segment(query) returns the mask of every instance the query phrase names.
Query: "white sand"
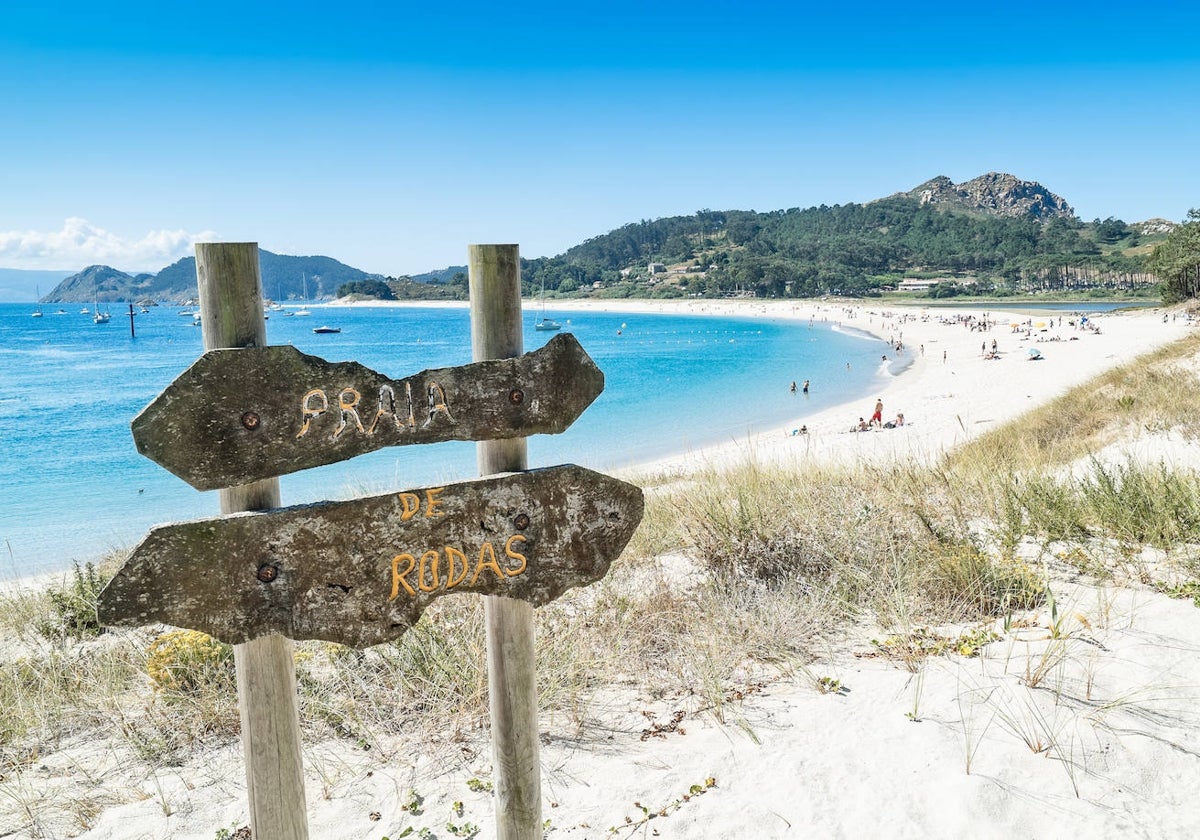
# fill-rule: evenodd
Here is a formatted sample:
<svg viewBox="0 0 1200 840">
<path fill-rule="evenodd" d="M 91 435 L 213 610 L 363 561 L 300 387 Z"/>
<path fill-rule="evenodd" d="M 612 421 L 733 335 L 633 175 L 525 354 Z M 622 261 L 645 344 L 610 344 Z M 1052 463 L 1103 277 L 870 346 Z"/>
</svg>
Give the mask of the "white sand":
<svg viewBox="0 0 1200 840">
<path fill-rule="evenodd" d="M 552 826 L 549 837 L 780 838 L 1188 838 L 1200 835 L 1200 728 L 1200 609 L 1146 590 L 1073 584 L 1057 587 L 1065 639 L 1053 640 L 1044 610 L 1012 639 L 989 645 L 981 659 L 944 657 L 927 661 L 920 676 L 847 647 L 793 679 L 774 683 L 730 708 L 724 724 L 705 714 L 687 716 L 679 730 L 641 740 L 651 720 L 665 726 L 689 700 L 654 700 L 615 693 L 586 714 L 580 736 L 569 721 L 543 721 L 543 816 Z M 951 310 L 914 310 L 861 305 L 849 320 L 843 307 L 733 302 L 690 305 L 689 311 L 830 319 L 902 339 L 917 361 L 882 392 L 857 403 L 797 417 L 788 427 L 651 466 L 668 473 L 697 463 L 723 465 L 751 456 L 770 462 L 802 464 L 811 459 L 930 457 L 1051 398 L 1121 361 L 1180 337 L 1190 326 L 1154 313 L 1098 317 L 1101 334 L 1058 328 L 1037 335 L 1045 360 L 1026 361 L 1026 345 L 1007 325 L 1027 317 L 1000 316 L 1001 325 L 985 334 L 939 323 Z M 495 836 L 490 798 L 467 789 L 468 778 L 490 778 L 487 733 L 476 733 L 452 748 L 457 759 L 442 764 L 448 744 L 395 744 L 398 754 L 385 764 L 344 744 L 310 744 L 306 758 L 310 823 L 313 838 L 397 838 L 407 825 L 449 839 L 447 822 L 476 824 L 481 838 Z M 33 799 L 58 800 L 71 793 L 111 796 L 85 838 L 213 838 L 217 829 L 247 821 L 238 748 L 197 757 L 184 768 L 124 769 L 104 765 L 102 746 L 83 745 L 50 757 L 18 783 Z M 890 420 L 901 409 L 909 422 L 904 428 L 851 434 L 846 431 L 859 416 L 868 416 L 878 395 Z M 608 305 L 555 303 L 556 311 L 601 307 L 630 312 L 678 309 L 678 303 L 621 302 Z M 1142 457 L 1188 459 L 1189 443 L 1157 441 Z M 24 823 L 19 807 L 0 804 L 0 837 Z M 81 830 L 47 814 L 48 837 L 70 837 Z M 841 681 L 845 693 L 820 694 L 814 680 L 824 675 Z M 421 816 L 400 811 L 412 788 L 425 798 Z M 1058 662 L 1034 688 L 1020 680 L 1048 662 Z M 1003 357 L 984 361 L 980 345 L 996 338 Z M 710 777 L 716 786 L 685 801 L 683 795 Z M 669 811 L 639 827 L 645 811 Z M 99 782 L 79 782 L 81 765 Z M 464 804 L 463 818 L 451 816 L 454 801 Z M 808 436 L 787 434 L 803 422 Z M 897 324 L 901 311 L 918 319 Z"/>
</svg>

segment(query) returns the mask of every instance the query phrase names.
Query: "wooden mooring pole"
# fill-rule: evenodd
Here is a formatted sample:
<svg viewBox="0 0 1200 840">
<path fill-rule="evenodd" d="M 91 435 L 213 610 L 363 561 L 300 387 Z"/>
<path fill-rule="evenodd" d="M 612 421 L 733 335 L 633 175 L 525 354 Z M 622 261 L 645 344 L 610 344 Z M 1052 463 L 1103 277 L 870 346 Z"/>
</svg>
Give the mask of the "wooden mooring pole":
<svg viewBox="0 0 1200 840">
<path fill-rule="evenodd" d="M 542 840 L 539 743 L 532 605 L 500 596 L 487 596 L 485 602 L 490 708 L 492 731 L 496 821 L 496 837 L 500 840 Z M 468 252 L 473 361 L 514 357 L 523 353 L 518 245 L 469 245 Z M 477 463 L 481 475 L 526 469 L 527 451 L 524 437 L 477 443 Z"/>
<path fill-rule="evenodd" d="M 234 647 L 239 707 L 252 834 L 255 840 L 308 840 L 299 719 L 292 641 L 276 633 Z M 199 243 L 195 246 L 204 349 L 266 346 L 266 334 L 257 243 Z M 279 479 L 270 478 L 219 491 L 222 514 L 280 507 Z"/>
</svg>

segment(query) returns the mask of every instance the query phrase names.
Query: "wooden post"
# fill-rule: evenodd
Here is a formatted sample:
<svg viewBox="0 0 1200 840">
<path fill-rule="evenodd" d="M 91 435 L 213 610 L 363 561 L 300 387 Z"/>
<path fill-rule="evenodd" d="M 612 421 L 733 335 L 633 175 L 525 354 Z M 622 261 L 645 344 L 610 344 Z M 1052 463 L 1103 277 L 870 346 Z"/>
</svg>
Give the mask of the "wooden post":
<svg viewBox="0 0 1200 840">
<path fill-rule="evenodd" d="M 273 634 L 234 647 L 241 725 L 252 833 L 255 840 L 307 840 L 308 832 L 292 640 Z M 258 247 L 256 243 L 197 243 L 196 258 L 204 349 L 266 346 Z M 280 507 L 279 479 L 270 478 L 219 491 L 222 514 Z"/>
<path fill-rule="evenodd" d="M 498 596 L 487 596 L 485 610 L 497 828 L 498 840 L 540 840 L 542 836 L 539 745 L 532 606 L 525 602 Z M 519 262 L 517 245 L 469 245 L 468 250 L 473 361 L 519 356 L 523 351 Z M 526 469 L 527 463 L 526 439 L 522 438 L 477 443 L 477 462 L 481 475 Z"/>
<path fill-rule="evenodd" d="M 131 334 L 131 338 L 136 338 L 136 335 L 134 322 L 135 314 L 134 310 L 134 306 L 131 302 L 129 305 L 129 314 Z"/>
</svg>

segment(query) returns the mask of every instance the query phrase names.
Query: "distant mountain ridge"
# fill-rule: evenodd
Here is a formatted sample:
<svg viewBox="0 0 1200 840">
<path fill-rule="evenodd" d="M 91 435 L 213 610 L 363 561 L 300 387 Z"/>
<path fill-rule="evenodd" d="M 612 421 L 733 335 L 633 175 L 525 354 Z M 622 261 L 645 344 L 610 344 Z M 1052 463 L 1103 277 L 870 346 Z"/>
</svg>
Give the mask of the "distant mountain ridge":
<svg viewBox="0 0 1200 840">
<path fill-rule="evenodd" d="M 1066 201 L 1037 182 L 1024 180 L 1007 173 L 990 172 L 960 184 L 955 184 L 948 177 L 939 175 L 909 191 L 895 194 L 916 199 L 921 203 L 1009 218 L 1030 218 L 1042 221 L 1058 218 L 1075 218 L 1075 211 Z"/>
<path fill-rule="evenodd" d="M 133 275 L 108 266 L 94 265 L 66 278 L 43 299 L 46 303 L 92 301 L 115 302 L 149 300 L 180 303 L 198 297 L 195 257 L 186 257 L 162 269 L 156 274 L 144 273 Z M 260 249 L 259 254 L 264 297 L 275 300 L 332 299 L 341 283 L 383 279 L 381 275 L 368 273 L 326 256 L 297 256 L 281 255 Z"/>
</svg>

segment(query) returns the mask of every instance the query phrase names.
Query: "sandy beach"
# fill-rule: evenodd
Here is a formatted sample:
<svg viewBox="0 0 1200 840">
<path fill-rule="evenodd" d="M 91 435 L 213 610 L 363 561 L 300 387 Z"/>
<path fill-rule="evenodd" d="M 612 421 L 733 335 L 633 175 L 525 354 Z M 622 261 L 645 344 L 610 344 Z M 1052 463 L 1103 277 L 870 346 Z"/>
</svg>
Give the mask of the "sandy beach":
<svg viewBox="0 0 1200 840">
<path fill-rule="evenodd" d="M 543 811 L 548 837 L 781 838 L 820 836 L 852 838 L 1186 838 L 1200 833 L 1200 811 L 1191 800 L 1200 772 L 1200 608 L 1144 588 L 1090 582 L 1077 576 L 1059 581 L 1056 593 L 1071 632 L 1058 687 L 1018 684 L 1016 677 L 1058 650 L 1061 638 L 1045 609 L 1031 614 L 978 658 L 936 657 L 917 673 L 874 655 L 862 640 L 848 639 L 805 672 L 759 685 L 723 721 L 690 707 L 688 698 L 631 696 L 614 689 L 595 702 L 579 723 L 545 719 L 542 743 Z M 928 308 L 867 303 L 554 301 L 554 315 L 600 309 L 632 313 L 684 312 L 836 323 L 880 338 L 880 354 L 903 359 L 904 367 L 881 392 L 813 414 L 798 393 L 796 418 L 768 432 L 640 466 L 627 474 L 660 480 L 700 467 L 728 467 L 750 460 L 802 470 L 809 464 L 908 460 L 924 463 L 1121 363 L 1184 336 L 1194 328 L 1186 318 L 1157 310 L 1089 316 L 1087 326 L 1063 318 L 978 307 Z M 108 799 L 86 829 L 47 817 L 45 833 L 31 833 L 19 807 L 0 809 L 0 837 L 204 838 L 247 822 L 239 745 L 171 767 L 145 768 L 116 765 L 103 745 L 81 744 L 43 756 L 19 782 L 28 799 L 62 800 L 81 770 L 99 779 Z M 306 744 L 311 837 L 380 839 L 414 789 L 421 793 L 431 837 L 464 836 L 446 827 L 457 802 L 480 838 L 495 836 L 490 794 L 467 783 L 491 774 L 487 732 L 445 734 L 445 743 L 397 745 L 392 760 L 383 763 L 343 742 Z M 1199 446 L 1163 435 L 1126 442 L 1138 458 L 1192 468 Z M 860 418 L 870 418 L 878 397 L 885 422 L 903 412 L 904 426 L 851 433 Z M 814 675 L 836 680 L 836 691 L 817 690 Z M 1071 752 L 1038 750 L 1039 740 L 1052 739 Z M 810 380 L 813 393 L 827 384 Z"/>
</svg>

